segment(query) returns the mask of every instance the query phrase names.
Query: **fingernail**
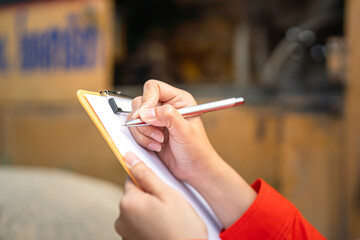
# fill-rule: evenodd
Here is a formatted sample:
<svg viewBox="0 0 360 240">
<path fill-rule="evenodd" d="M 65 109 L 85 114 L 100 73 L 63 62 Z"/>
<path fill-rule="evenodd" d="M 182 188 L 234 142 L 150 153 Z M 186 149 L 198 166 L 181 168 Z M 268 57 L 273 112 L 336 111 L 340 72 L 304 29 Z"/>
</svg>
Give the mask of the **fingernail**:
<svg viewBox="0 0 360 240">
<path fill-rule="evenodd" d="M 130 152 L 128 152 L 124 155 L 124 159 L 126 164 L 128 168 L 132 168 L 133 167 L 140 162 L 140 159 L 134 154 Z"/>
<path fill-rule="evenodd" d="M 163 143 L 164 139 L 164 136 L 162 134 L 158 133 L 152 133 L 150 136 L 151 138 L 160 143 Z"/>
<path fill-rule="evenodd" d="M 160 152 L 161 150 L 161 145 L 156 143 L 151 143 L 148 145 L 148 149 L 153 151 Z"/>
<path fill-rule="evenodd" d="M 143 119 L 145 121 L 147 121 L 155 119 L 155 109 L 153 108 L 147 108 L 149 109 L 145 109 L 141 110 L 140 115 L 142 120 Z"/>
</svg>

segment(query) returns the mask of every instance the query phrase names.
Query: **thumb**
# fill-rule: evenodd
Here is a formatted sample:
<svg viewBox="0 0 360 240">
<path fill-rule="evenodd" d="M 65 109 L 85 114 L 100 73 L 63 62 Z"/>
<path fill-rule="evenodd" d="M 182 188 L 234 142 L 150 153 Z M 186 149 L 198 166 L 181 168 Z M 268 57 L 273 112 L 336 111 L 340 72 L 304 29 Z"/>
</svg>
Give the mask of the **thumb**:
<svg viewBox="0 0 360 240">
<path fill-rule="evenodd" d="M 184 132 L 187 128 L 189 123 L 185 120 L 185 119 L 174 107 L 170 105 L 163 105 L 158 107 L 143 109 L 140 111 L 140 115 L 141 119 L 147 123 L 149 123 L 152 125 L 159 127 L 166 127 L 169 131 L 171 135 L 176 135 L 180 133 L 184 133 Z"/>
<path fill-rule="evenodd" d="M 159 196 L 162 192 L 162 190 L 166 185 L 134 154 L 130 152 L 127 152 L 124 156 L 125 162 L 135 181 L 143 191 Z"/>
</svg>

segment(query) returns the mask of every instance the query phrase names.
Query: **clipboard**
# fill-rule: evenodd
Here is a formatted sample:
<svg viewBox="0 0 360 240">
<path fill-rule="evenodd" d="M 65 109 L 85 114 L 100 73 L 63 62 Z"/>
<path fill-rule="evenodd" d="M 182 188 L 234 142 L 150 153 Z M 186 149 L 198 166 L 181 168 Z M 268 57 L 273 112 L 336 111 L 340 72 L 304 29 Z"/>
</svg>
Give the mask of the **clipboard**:
<svg viewBox="0 0 360 240">
<path fill-rule="evenodd" d="M 211 208 L 202 196 L 191 186 L 184 182 L 180 181 L 174 177 L 155 152 L 150 151 L 140 146 L 133 138 L 128 128 L 122 125 L 126 122 L 126 111 L 119 113 L 110 105 L 108 100 L 112 98 L 116 102 L 117 108 L 129 111 L 131 107 L 131 99 L 119 93 L 107 91 L 95 92 L 83 90 L 77 90 L 77 96 L 81 104 L 100 132 L 121 164 L 132 179 L 133 178 L 125 163 L 123 156 L 126 152 L 131 151 L 141 159 L 144 164 L 148 167 L 165 183 L 177 191 L 187 200 L 204 222 L 207 227 L 209 240 L 219 240 L 219 234 L 223 228 L 220 222 Z"/>
<path fill-rule="evenodd" d="M 109 134 L 102 123 L 87 99 L 86 96 L 87 95 L 102 96 L 102 92 L 106 93 L 110 92 L 105 90 L 104 91 L 96 92 L 84 90 L 78 90 L 77 92 L 77 96 L 80 103 L 87 113 L 101 134 L 119 161 L 122 166 L 129 176 L 134 181 L 137 186 L 139 186 L 139 185 L 133 177 L 131 173 L 127 167 L 125 163 L 125 161 L 119 150 L 116 146 Z"/>
</svg>

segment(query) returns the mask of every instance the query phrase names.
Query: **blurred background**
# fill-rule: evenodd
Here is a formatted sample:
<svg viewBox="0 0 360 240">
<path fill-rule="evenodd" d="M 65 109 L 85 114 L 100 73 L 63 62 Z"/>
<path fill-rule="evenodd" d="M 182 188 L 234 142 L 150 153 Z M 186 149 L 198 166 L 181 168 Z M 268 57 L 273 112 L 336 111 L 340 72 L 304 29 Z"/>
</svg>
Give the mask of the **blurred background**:
<svg viewBox="0 0 360 240">
<path fill-rule="evenodd" d="M 359 44 L 360 0 L 207 0 L 163 0 L 113 1 L 109 0 L 41 1 L 1 0 L 0 7 L 0 178 L 3 182 L 0 189 L 0 239 L 40 239 L 32 230 L 22 237 L 16 233 L 22 229 L 20 224 L 9 236 L 2 231 L 17 222 L 8 218 L 6 201 L 10 201 L 15 184 L 20 191 L 29 191 L 27 198 L 32 197 L 32 189 L 16 185 L 28 179 L 39 178 L 35 186 L 44 185 L 35 196 L 40 199 L 56 187 L 68 197 L 79 190 L 62 188 L 64 175 L 76 184 L 81 175 L 93 187 L 95 180 L 114 188 L 108 192 L 119 191 L 117 200 L 102 192 L 103 186 L 98 186 L 99 194 L 111 197 L 116 217 L 117 211 L 116 203 L 120 198 L 120 189 L 127 175 L 100 134 L 76 99 L 76 90 L 81 89 L 97 91 L 105 89 L 119 90 L 130 96 L 142 95 L 142 83 L 149 79 L 158 79 L 189 91 L 200 102 L 242 95 L 247 101 L 247 106 L 204 115 L 203 120 L 211 142 L 222 157 L 250 183 L 260 176 L 291 201 L 316 228 L 329 239 L 352 239 L 360 237 L 360 109 L 358 105 L 360 101 L 360 49 Z M 80 205 L 91 197 L 84 193 L 76 204 Z M 56 185 L 51 185 L 49 179 L 59 179 Z M 55 236 L 46 235 L 45 239 L 60 239 Z M 83 239 L 96 238 L 96 235 L 88 235 Z"/>
</svg>

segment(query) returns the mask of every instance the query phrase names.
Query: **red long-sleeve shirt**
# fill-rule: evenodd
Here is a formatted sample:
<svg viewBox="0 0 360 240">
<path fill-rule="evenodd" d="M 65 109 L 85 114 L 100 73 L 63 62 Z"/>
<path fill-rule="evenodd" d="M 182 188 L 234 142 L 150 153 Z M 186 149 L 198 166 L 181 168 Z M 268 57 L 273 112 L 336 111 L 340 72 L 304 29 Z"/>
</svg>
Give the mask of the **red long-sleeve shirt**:
<svg viewBox="0 0 360 240">
<path fill-rule="evenodd" d="M 231 226 L 220 234 L 220 238 L 223 240 L 246 239 L 325 239 L 301 214 L 292 203 L 285 198 L 264 181 L 261 179 L 257 179 L 252 185 L 253 188 L 258 194 L 255 200 L 248 210 Z"/>
</svg>

